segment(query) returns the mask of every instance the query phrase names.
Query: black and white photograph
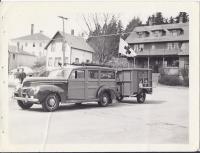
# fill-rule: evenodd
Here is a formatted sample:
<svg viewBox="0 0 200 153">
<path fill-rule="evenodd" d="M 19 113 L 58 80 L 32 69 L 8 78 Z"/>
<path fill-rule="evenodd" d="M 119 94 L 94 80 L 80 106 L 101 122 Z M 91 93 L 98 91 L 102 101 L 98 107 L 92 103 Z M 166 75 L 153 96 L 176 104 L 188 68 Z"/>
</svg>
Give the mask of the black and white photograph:
<svg viewBox="0 0 200 153">
<path fill-rule="evenodd" d="M 0 90 L 1 99 L 0 106 L 0 128 L 1 132 L 0 139 L 2 151 L 107 151 L 197 151 L 199 147 L 199 6 L 199 2 L 177 1 L 161 2 L 157 1 L 57 1 L 15 1 L 7 2 L 0 2 L 0 55 L 2 76 Z"/>
</svg>

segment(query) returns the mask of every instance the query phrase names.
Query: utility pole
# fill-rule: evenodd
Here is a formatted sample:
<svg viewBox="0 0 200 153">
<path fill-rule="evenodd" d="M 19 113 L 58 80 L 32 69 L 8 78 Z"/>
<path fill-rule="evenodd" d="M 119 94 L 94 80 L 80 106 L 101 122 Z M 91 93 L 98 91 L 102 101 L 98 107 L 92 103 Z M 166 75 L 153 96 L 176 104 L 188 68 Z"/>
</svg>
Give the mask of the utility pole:
<svg viewBox="0 0 200 153">
<path fill-rule="evenodd" d="M 57 16 L 62 19 L 63 23 L 63 40 L 62 44 L 63 58 L 63 62 L 62 66 L 64 66 L 65 60 L 65 30 L 64 26 L 65 28 L 64 21 L 67 20 L 68 20 L 68 18 L 61 16 Z"/>
</svg>

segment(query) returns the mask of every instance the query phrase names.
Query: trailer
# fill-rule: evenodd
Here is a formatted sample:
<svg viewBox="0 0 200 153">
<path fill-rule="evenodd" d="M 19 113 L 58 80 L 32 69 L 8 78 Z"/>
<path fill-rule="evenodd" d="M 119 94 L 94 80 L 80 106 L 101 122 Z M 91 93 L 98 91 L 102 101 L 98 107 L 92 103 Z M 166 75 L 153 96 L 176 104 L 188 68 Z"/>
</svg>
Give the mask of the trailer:
<svg viewBox="0 0 200 153">
<path fill-rule="evenodd" d="M 119 92 L 118 100 L 120 101 L 125 97 L 136 97 L 138 103 L 144 103 L 146 98 L 146 94 L 152 94 L 152 71 L 151 69 L 143 68 L 124 68 L 122 69 L 118 69 L 117 72 L 117 79 L 116 77 L 118 94 Z"/>
</svg>

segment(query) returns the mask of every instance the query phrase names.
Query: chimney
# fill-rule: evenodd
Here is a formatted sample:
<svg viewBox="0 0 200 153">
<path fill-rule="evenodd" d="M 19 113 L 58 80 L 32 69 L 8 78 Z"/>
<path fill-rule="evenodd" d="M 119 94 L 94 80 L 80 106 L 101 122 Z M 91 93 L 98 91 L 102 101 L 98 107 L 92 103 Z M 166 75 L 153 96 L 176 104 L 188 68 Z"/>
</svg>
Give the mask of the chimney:
<svg viewBox="0 0 200 153">
<path fill-rule="evenodd" d="M 74 29 L 71 30 L 71 35 L 75 36 L 74 35 Z"/>
<path fill-rule="evenodd" d="M 35 34 L 34 33 L 34 24 L 31 24 L 31 35 Z"/>
<path fill-rule="evenodd" d="M 184 17 L 180 16 L 179 21 L 179 23 L 183 23 L 183 18 Z"/>
</svg>

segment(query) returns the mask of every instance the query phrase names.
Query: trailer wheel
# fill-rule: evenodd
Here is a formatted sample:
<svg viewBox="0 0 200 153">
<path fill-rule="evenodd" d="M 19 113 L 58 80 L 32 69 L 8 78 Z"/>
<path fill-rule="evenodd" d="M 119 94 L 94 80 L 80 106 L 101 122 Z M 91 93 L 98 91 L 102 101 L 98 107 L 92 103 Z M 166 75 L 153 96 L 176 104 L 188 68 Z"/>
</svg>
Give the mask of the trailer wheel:
<svg viewBox="0 0 200 153">
<path fill-rule="evenodd" d="M 137 96 L 137 102 L 140 103 L 144 103 L 146 98 L 146 93 L 143 91 L 141 91 Z"/>
<path fill-rule="evenodd" d="M 110 102 L 111 104 L 112 99 L 111 101 L 111 97 L 107 92 L 103 92 L 100 96 L 100 101 L 97 103 L 102 107 L 106 107 Z"/>
</svg>

